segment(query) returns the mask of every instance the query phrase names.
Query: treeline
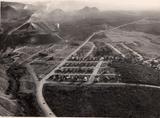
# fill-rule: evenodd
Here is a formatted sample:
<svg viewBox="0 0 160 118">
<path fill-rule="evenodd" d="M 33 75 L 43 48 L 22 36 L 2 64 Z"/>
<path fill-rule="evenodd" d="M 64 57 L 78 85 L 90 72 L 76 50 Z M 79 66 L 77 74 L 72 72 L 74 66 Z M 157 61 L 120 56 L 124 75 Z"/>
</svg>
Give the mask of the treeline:
<svg viewBox="0 0 160 118">
<path fill-rule="evenodd" d="M 11 65 L 6 72 L 9 78 L 8 82 L 9 84 L 7 91 L 6 89 L 6 94 L 12 94 L 13 98 L 17 98 L 20 86 L 20 81 L 18 80 L 22 79 L 20 78 L 26 74 L 26 68 L 18 64 L 15 63 Z"/>
<path fill-rule="evenodd" d="M 38 106 L 38 104 L 36 100 L 36 96 L 32 93 L 24 93 L 20 92 L 20 80 L 26 73 L 26 68 L 23 66 L 15 63 L 11 65 L 6 72 L 9 77 L 9 82 L 8 80 L 9 84 L 7 91 L 6 89 L 6 94 L 10 94 L 12 95 L 12 99 L 16 99 L 18 103 L 18 106 L 16 116 L 42 116 L 44 115 L 41 110 Z"/>
</svg>

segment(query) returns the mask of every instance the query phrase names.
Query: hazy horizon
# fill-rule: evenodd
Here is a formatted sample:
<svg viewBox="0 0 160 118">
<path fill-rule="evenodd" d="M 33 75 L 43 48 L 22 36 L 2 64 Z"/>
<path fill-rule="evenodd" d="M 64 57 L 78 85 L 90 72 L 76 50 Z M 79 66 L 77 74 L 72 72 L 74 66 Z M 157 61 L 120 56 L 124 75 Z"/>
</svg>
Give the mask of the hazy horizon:
<svg viewBox="0 0 160 118">
<path fill-rule="evenodd" d="M 40 5 L 47 6 L 47 9 L 53 9 L 60 8 L 67 11 L 70 11 L 82 8 L 86 6 L 92 7 L 96 7 L 100 9 L 101 10 L 135 10 L 159 10 L 160 12 L 160 0 L 122 0 L 124 1 L 116 0 L 105 0 L 101 1 L 97 0 L 4 0 L 2 1 L 18 2 L 27 3 L 36 5 Z"/>
</svg>

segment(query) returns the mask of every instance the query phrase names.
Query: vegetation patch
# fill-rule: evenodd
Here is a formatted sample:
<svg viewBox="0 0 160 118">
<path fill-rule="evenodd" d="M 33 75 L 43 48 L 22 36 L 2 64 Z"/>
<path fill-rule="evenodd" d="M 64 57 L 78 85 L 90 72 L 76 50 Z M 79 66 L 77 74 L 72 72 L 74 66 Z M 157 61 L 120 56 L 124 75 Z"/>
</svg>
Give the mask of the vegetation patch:
<svg viewBox="0 0 160 118">
<path fill-rule="evenodd" d="M 128 59 L 125 61 L 121 62 L 116 61 L 112 62 L 111 67 L 115 68 L 115 71 L 121 75 L 121 78 L 122 82 L 129 83 L 149 84 L 156 85 L 160 85 L 160 71 L 157 70 L 146 65 L 143 65 L 139 63 L 132 63 L 132 60 Z"/>
<path fill-rule="evenodd" d="M 45 88 L 43 92 L 45 97 L 48 104 L 56 115 L 58 116 L 65 117 L 88 117 L 86 116 L 95 117 L 97 116 L 102 117 L 123 117 L 130 118 L 128 117 L 137 118 L 155 118 L 160 116 L 160 102 L 158 98 L 160 97 L 159 90 L 157 89 L 146 88 L 136 87 L 107 87 L 96 86 L 98 87 L 93 86 L 87 87 L 68 86 L 62 87 L 58 86 L 45 86 Z"/>
</svg>

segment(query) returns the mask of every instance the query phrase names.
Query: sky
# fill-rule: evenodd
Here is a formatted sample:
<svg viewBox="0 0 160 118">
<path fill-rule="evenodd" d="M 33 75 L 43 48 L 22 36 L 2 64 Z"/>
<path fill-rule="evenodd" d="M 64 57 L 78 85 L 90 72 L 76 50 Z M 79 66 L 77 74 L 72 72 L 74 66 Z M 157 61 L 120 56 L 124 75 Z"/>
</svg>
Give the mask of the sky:
<svg viewBox="0 0 160 118">
<path fill-rule="evenodd" d="M 2 0 L 5 1 L 11 1 L 22 2 L 34 4 L 41 4 L 39 3 L 46 4 L 50 10 L 50 8 L 60 8 L 62 8 L 61 9 L 70 11 L 71 10 L 75 10 L 81 8 L 85 6 L 89 6 L 96 7 L 102 10 L 160 10 L 160 0 Z"/>
</svg>

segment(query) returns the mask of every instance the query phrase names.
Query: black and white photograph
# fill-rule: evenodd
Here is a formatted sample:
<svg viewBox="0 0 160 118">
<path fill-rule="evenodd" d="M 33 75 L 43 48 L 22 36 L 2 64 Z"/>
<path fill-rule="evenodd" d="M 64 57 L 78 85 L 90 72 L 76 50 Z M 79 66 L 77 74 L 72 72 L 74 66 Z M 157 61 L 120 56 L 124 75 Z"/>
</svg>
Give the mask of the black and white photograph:
<svg viewBox="0 0 160 118">
<path fill-rule="evenodd" d="M 121 118 L 160 118 L 160 0 L 0 0 L 0 116 L 5 117 L 92 117 Z"/>
</svg>

